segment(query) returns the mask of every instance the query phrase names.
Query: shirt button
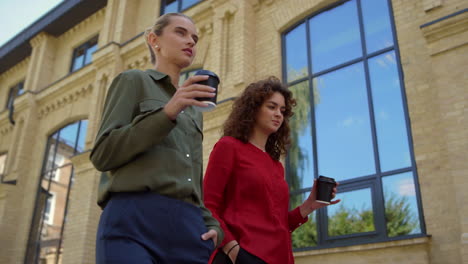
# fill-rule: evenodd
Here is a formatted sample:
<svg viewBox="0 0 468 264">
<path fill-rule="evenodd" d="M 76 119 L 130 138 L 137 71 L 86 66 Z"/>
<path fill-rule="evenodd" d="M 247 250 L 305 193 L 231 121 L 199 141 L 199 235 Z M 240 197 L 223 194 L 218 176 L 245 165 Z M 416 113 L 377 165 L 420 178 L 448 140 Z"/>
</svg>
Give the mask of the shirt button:
<svg viewBox="0 0 468 264">
<path fill-rule="evenodd" d="M 301 223 L 299 223 L 299 226 L 303 224 Z"/>
<path fill-rule="evenodd" d="M 190 178 L 187 180 L 190 182 L 193 180 Z"/>
<path fill-rule="evenodd" d="M 186 154 L 187 159 L 189 157 L 191 156 L 188 154 Z"/>
</svg>

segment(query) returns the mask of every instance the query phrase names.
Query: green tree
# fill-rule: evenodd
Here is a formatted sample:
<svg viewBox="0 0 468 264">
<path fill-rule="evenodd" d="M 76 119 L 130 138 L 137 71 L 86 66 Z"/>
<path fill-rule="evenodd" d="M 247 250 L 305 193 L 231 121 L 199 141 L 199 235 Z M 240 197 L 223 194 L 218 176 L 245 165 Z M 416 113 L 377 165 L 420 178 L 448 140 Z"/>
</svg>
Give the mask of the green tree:
<svg viewBox="0 0 468 264">
<path fill-rule="evenodd" d="M 385 203 L 385 211 L 388 237 L 402 236 L 414 233 L 419 230 L 419 224 L 415 214 L 411 210 L 408 198 L 404 196 L 399 197 L 394 193 L 390 193 L 388 198 Z M 336 214 L 329 218 L 329 236 L 337 236 L 371 231 L 375 230 L 373 213 L 371 209 L 359 210 L 355 208 L 348 208 L 341 204 Z M 317 245 L 317 224 L 314 216 L 308 223 L 302 226 L 292 233 L 293 248 L 313 247 Z"/>
<path fill-rule="evenodd" d="M 316 221 L 315 217 L 310 217 L 310 220 L 292 233 L 292 242 L 293 248 L 300 248 L 316 246 L 318 244 L 317 229 Z"/>
<path fill-rule="evenodd" d="M 391 195 L 385 204 L 386 211 L 385 216 L 386 221 L 387 225 L 387 232 L 389 237 L 401 236 L 413 233 L 419 230 L 419 222 L 411 208 L 408 200 L 406 196 L 398 197 L 395 195 Z"/>
</svg>

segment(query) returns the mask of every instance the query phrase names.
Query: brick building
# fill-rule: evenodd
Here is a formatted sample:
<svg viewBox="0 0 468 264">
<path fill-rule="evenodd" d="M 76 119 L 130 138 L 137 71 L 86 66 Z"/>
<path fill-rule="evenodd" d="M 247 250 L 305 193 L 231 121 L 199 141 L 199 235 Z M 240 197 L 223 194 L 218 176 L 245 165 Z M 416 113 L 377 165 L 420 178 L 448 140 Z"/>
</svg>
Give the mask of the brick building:
<svg viewBox="0 0 468 264">
<path fill-rule="evenodd" d="M 106 91 L 113 77 L 123 70 L 152 68 L 142 32 L 163 12 L 182 11 L 193 18 L 199 30 L 198 54 L 192 66 L 183 73 L 185 77 L 201 67 L 216 72 L 222 81 L 216 111 L 204 113 L 204 158 L 205 164 L 235 97 L 251 82 L 270 75 L 278 76 L 291 87 L 298 101 L 292 125 L 292 146 L 284 162 L 291 195 L 291 206 L 295 206 L 308 194 L 313 178 L 323 174 L 339 180 L 341 204 L 314 212 L 309 222 L 293 233 L 296 263 L 372 263 L 451 264 L 468 263 L 468 193 L 467 130 L 468 2 L 462 0 L 163 0 L 66 0 L 0 48 L 0 263 L 94 263 L 95 234 L 100 211 L 96 203 L 99 174 L 89 161 L 89 153 L 96 135 Z"/>
</svg>

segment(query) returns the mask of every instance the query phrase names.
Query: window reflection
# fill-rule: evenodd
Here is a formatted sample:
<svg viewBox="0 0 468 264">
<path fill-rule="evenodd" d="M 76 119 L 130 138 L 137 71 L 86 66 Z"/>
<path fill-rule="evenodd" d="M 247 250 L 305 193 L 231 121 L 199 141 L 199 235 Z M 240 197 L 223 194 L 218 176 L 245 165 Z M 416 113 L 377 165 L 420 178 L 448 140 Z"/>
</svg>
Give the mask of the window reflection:
<svg viewBox="0 0 468 264">
<path fill-rule="evenodd" d="M 93 44 L 90 48 L 86 50 L 86 58 L 84 64 L 86 65 L 92 62 L 92 54 L 96 51 L 97 47 L 97 43 Z"/>
<path fill-rule="evenodd" d="M 381 171 L 387 171 L 411 166 L 408 140 L 401 91 L 400 82 L 397 70 L 396 60 L 394 51 L 392 51 L 373 58 L 369 60 L 369 65 L 372 93 L 374 105 L 374 111 L 377 133 Z"/>
<path fill-rule="evenodd" d="M 78 51 L 78 53 L 76 57 L 74 58 L 72 71 L 75 71 L 81 68 L 84 64 L 84 51 Z"/>
<path fill-rule="evenodd" d="M 88 123 L 88 120 L 83 120 L 81 123 L 79 132 L 78 143 L 76 149 L 77 152 L 79 153 L 84 151 L 85 149 L 85 145 L 86 131 Z"/>
<path fill-rule="evenodd" d="M 309 81 L 304 81 L 289 88 L 293 93 L 297 104 L 294 110 L 294 116 L 290 119 L 291 135 L 291 146 L 289 150 L 288 160 L 289 168 L 288 173 L 290 190 L 297 190 L 306 187 L 311 187 L 313 184 L 314 175 L 312 143 L 311 132 L 312 134 L 310 104 L 310 94 Z"/>
<path fill-rule="evenodd" d="M 202 1 L 200 0 L 165 0 L 167 1 L 162 1 L 162 4 L 161 9 L 163 14 L 170 13 L 181 12 L 186 9 L 187 9 L 196 4 Z"/>
<path fill-rule="evenodd" d="M 174 13 L 178 11 L 178 1 L 174 0 L 167 0 L 165 1 L 166 5 L 164 7 L 164 13 Z"/>
<path fill-rule="evenodd" d="M 327 207 L 328 213 L 328 236 L 338 236 L 359 233 L 375 231 L 374 220 L 374 215 L 372 205 L 372 197 L 370 188 L 367 188 L 358 190 L 340 193 L 337 194 L 336 198 L 342 201 L 336 206 L 331 206 Z"/>
<path fill-rule="evenodd" d="M 318 245 L 317 224 L 317 220 L 315 211 L 309 215 L 309 221 L 301 226 L 295 230 L 292 234 L 293 247 L 297 248 L 306 247 L 312 247 Z M 290 205 L 291 210 L 302 204 L 302 202 L 309 196 L 309 192 L 299 194 L 291 196 Z"/>
<path fill-rule="evenodd" d="M 375 169 L 369 116 L 367 95 L 364 72 L 362 63 L 358 63 L 316 78 L 317 88 L 320 100 L 315 107 L 316 115 L 317 143 L 318 162 L 319 174 L 328 176 L 340 180 L 363 176 L 375 173 Z"/>
<path fill-rule="evenodd" d="M 59 142 L 60 140 L 59 149 L 59 153 L 63 153 L 63 156 L 69 156 L 73 155 L 73 151 L 75 147 L 76 139 L 77 141 L 78 125 L 80 123 L 76 123 L 69 125 L 61 130 L 59 136 Z"/>
<path fill-rule="evenodd" d="M 366 42 L 367 52 L 369 53 L 392 46 L 393 44 L 393 39 L 392 34 L 387 0 L 361 0 L 362 12 L 363 13 L 364 29 L 366 38 Z"/>
<path fill-rule="evenodd" d="M 77 151 L 77 143 L 79 134 L 83 134 L 83 139 L 87 125 L 87 121 L 79 121 L 61 129 L 49 137 L 42 176 L 36 203 L 36 209 L 34 215 L 26 259 L 25 263 L 35 263 L 42 261 L 41 263 L 59 263 L 61 258 L 62 250 L 63 229 L 65 222 L 69 191 L 73 182 L 73 167 L 70 158 L 81 151 Z"/>
<path fill-rule="evenodd" d="M 357 14 L 356 1 L 349 1 L 331 10 L 321 13 L 314 17 L 310 21 L 310 29 L 312 68 L 313 72 L 316 73 L 326 69 L 343 63 L 361 56 L 362 54 L 359 26 Z"/>
<path fill-rule="evenodd" d="M 182 0 L 182 10 L 186 9 L 199 2 L 201 1 L 199 0 Z"/>
<path fill-rule="evenodd" d="M 409 129 L 406 125 L 406 111 L 404 103 L 404 89 L 399 72 L 399 64 L 395 49 L 390 9 L 386 0 L 350 0 L 343 1 L 305 19 L 303 23 L 286 30 L 283 38 L 284 76 L 297 102 L 291 122 L 291 144 L 286 161 L 288 181 L 291 193 L 291 206 L 299 201 L 299 195 L 307 195 L 316 173 L 335 178 L 347 192 L 337 194 L 343 201 L 339 204 L 317 212 L 317 222 L 313 223 L 314 229 L 340 240 L 342 244 L 361 242 L 381 241 L 390 237 L 403 236 L 425 232 L 424 226 L 420 221 L 417 199 L 392 189 L 397 184 L 391 181 L 402 176 L 414 192 L 413 173 L 390 175 L 397 172 L 414 171 L 411 154 Z M 316 241 L 317 246 L 337 245 L 321 236 L 317 239 L 316 233 L 297 230 L 298 235 L 293 234 L 293 247 L 308 247 Z M 386 209 L 385 215 L 380 209 L 374 213 L 372 206 Z M 377 186 L 372 191 L 367 186 Z M 301 236 L 312 236 L 309 240 Z"/>
<path fill-rule="evenodd" d="M 412 172 L 408 172 L 392 176 L 388 176 L 383 178 L 385 206 L 385 216 L 387 220 L 387 233 L 389 237 L 399 236 L 420 233 L 421 231 L 419 223 L 419 216 L 414 182 Z"/>
<path fill-rule="evenodd" d="M 302 24 L 287 34 L 285 38 L 286 54 L 287 82 L 291 82 L 304 77 L 308 75 L 307 53 L 306 30 L 305 24 Z"/>
</svg>

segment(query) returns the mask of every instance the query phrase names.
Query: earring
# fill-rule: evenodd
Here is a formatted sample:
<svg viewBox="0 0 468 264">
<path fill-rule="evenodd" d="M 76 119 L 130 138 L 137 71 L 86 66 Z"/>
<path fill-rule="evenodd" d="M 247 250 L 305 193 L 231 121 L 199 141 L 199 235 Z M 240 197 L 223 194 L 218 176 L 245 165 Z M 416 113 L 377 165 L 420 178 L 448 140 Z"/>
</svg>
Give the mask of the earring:
<svg viewBox="0 0 468 264">
<path fill-rule="evenodd" d="M 159 49 L 159 46 L 157 45 L 153 46 L 156 48 L 154 49 Z"/>
</svg>

